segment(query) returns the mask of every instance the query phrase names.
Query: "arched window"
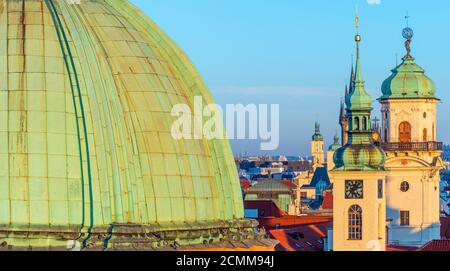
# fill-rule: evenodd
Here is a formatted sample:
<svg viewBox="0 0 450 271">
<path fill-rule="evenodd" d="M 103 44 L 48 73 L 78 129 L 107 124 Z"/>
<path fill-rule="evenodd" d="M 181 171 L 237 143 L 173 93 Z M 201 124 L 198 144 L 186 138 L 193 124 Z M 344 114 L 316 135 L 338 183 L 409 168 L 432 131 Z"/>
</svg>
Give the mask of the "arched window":
<svg viewBox="0 0 450 271">
<path fill-rule="evenodd" d="M 348 217 L 348 226 L 349 240 L 362 240 L 362 211 L 361 207 L 357 205 L 354 205 L 350 207 Z"/>
<path fill-rule="evenodd" d="M 406 122 L 402 122 L 399 126 L 399 142 L 406 143 L 411 142 L 411 127 L 410 123 Z"/>
<path fill-rule="evenodd" d="M 360 120 L 359 117 L 355 117 L 354 120 L 354 130 L 360 130 L 360 122 L 359 124 Z"/>
<path fill-rule="evenodd" d="M 425 127 L 423 130 L 423 142 L 427 142 L 428 140 L 427 130 Z"/>
<path fill-rule="evenodd" d="M 386 142 L 387 144 L 388 140 L 388 131 L 386 127 L 384 130 L 384 142 Z"/>
<path fill-rule="evenodd" d="M 363 121 L 362 125 L 362 129 L 364 130 L 368 130 L 367 123 L 367 117 L 363 117 L 362 121 Z"/>
</svg>

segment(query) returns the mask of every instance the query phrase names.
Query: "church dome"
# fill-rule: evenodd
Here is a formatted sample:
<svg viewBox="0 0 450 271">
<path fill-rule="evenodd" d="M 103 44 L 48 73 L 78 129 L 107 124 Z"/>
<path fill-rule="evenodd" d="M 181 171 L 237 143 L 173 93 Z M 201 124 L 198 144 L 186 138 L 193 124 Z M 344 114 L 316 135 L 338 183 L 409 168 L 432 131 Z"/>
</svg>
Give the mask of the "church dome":
<svg viewBox="0 0 450 271">
<path fill-rule="evenodd" d="M 0 2 L 0 226 L 0 242 L 10 247 L 42 247 L 65 248 L 67 240 L 79 240 L 89 247 L 112 248 L 166 247 L 174 242 L 183 245 L 214 243 L 223 240 L 238 240 L 252 236 L 254 224 L 243 219 L 243 204 L 239 181 L 228 140 L 185 139 L 175 140 L 171 135 L 171 126 L 177 118 L 171 115 L 172 106 L 185 103 L 192 109 L 195 95 L 201 97 L 204 104 L 213 104 L 214 100 L 192 63 L 178 46 L 154 23 L 126 0 L 83 0 L 78 4 L 73 1 L 36 0 L 18 1 L 8 0 Z"/>
<path fill-rule="evenodd" d="M 392 75 L 383 82 L 382 87 L 382 92 L 383 96 L 379 100 L 390 99 L 414 99 L 418 98 L 435 99 L 435 84 L 429 77 L 425 75 L 425 71 L 418 65 L 414 62 L 414 58 L 410 56 L 406 56 L 403 61 L 399 66 L 392 70 Z"/>
<path fill-rule="evenodd" d="M 334 155 L 335 170 L 342 171 L 368 171 L 373 170 L 375 171 L 384 170 L 384 163 L 386 159 L 385 154 L 380 148 L 372 144 L 349 144 L 337 150 Z"/>
</svg>

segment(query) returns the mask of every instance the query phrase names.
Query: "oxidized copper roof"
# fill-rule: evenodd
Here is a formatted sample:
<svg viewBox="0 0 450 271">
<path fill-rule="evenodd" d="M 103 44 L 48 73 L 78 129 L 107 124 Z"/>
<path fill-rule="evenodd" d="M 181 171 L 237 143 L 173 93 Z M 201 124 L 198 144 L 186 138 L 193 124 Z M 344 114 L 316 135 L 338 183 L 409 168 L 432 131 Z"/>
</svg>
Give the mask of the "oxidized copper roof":
<svg viewBox="0 0 450 271">
<path fill-rule="evenodd" d="M 187 139 L 175 140 L 171 134 L 171 126 L 176 119 L 170 112 L 175 104 L 186 104 L 192 108 L 194 96 L 200 96 L 205 104 L 213 104 L 214 100 L 200 76 L 186 55 L 167 35 L 139 10 L 124 0 L 83 0 L 73 5 L 70 1 L 40 0 L 14 1 L 0 1 L 0 225 L 6 225 L 0 232 L 0 242 L 15 247 L 65 247 L 67 239 L 59 238 L 62 231 L 64 236 L 79 238 L 85 246 L 101 244 L 93 233 L 109 234 L 111 225 L 141 225 L 161 231 L 168 228 L 176 232 L 190 225 L 207 229 L 218 223 L 230 225 L 243 217 L 242 195 L 229 143 L 225 140 Z M 27 238 L 21 239 L 9 234 L 17 230 L 22 231 Z M 134 228 L 130 226 L 127 239 L 131 242 Z"/>
</svg>

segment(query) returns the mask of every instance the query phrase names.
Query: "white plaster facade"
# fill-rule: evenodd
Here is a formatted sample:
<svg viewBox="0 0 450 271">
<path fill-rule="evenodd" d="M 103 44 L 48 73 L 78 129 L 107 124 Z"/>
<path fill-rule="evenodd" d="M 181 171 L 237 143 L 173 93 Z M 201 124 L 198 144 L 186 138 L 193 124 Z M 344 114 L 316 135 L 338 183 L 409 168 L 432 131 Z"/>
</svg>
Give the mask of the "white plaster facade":
<svg viewBox="0 0 450 271">
<path fill-rule="evenodd" d="M 440 226 L 439 185 L 440 179 L 439 170 L 443 165 L 440 157 L 441 153 L 436 144 L 436 105 L 439 101 L 435 99 L 393 99 L 381 101 L 383 141 L 391 144 L 385 144 L 387 159 L 385 166 L 388 171 L 386 182 L 386 203 L 388 226 L 388 243 L 392 245 L 415 246 L 421 246 L 432 240 L 440 239 Z M 410 133 L 410 146 L 404 147 L 392 146 L 400 142 L 400 123 L 408 122 L 411 128 Z M 402 225 L 400 218 L 400 211 L 409 211 L 409 225 Z M 409 187 L 406 192 L 401 189 L 402 182 L 407 182 Z"/>
<path fill-rule="evenodd" d="M 321 166 L 324 165 L 325 161 L 324 152 L 324 141 L 320 140 L 312 140 L 311 143 L 311 152 L 313 159 L 313 167 Z"/>
<path fill-rule="evenodd" d="M 332 242 L 334 251 L 386 251 L 386 210 L 385 183 L 386 171 L 332 171 L 330 173 L 334 179 L 333 198 L 333 227 Z M 357 205 L 361 207 L 362 211 L 362 236 L 361 240 L 349 240 L 349 210 L 353 205 Z M 345 194 L 345 180 L 363 180 L 363 199 L 346 199 Z M 378 189 L 378 181 L 382 180 L 382 194 L 379 198 Z"/>
</svg>

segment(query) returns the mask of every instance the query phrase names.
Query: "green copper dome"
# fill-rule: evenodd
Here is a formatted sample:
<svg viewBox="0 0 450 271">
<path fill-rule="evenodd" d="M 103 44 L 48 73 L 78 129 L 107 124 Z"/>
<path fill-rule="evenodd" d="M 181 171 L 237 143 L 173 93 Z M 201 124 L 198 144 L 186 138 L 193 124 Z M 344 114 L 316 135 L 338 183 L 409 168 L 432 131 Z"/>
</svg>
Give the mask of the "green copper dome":
<svg viewBox="0 0 450 271">
<path fill-rule="evenodd" d="M 315 141 L 323 141 L 324 139 L 320 131 L 320 126 L 319 122 L 316 121 L 315 126 L 315 132 L 312 137 L 312 140 Z"/>
<path fill-rule="evenodd" d="M 175 104 L 186 104 L 193 109 L 194 97 L 200 96 L 205 104 L 213 104 L 214 100 L 192 63 L 179 47 L 154 23 L 126 0 L 90 0 L 72 1 L 40 0 L 2 0 L 0 6 L 0 243 L 6 248 L 48 248 L 65 249 L 69 241 L 79 241 L 86 247 L 95 249 L 108 248 L 150 249 L 167 247 L 172 244 L 185 245 L 208 244 L 254 236 L 252 222 L 244 220 L 242 195 L 231 149 L 227 140 L 187 139 L 175 140 L 171 134 L 171 125 L 178 119 L 170 113 Z"/>
<path fill-rule="evenodd" d="M 383 82 L 382 87 L 382 92 L 383 96 L 379 99 L 412 99 L 419 98 L 436 99 L 435 94 L 435 84 L 429 77 L 425 75 L 425 71 L 418 65 L 414 62 L 414 58 L 410 56 L 403 58 L 403 62 L 399 66 L 392 70 L 392 75 Z"/>
<path fill-rule="evenodd" d="M 356 71 L 354 82 L 354 90 L 348 96 L 346 100 L 346 109 L 348 117 L 349 127 L 348 136 L 349 134 L 348 144 L 335 151 L 334 158 L 335 167 L 333 171 L 373 171 L 384 170 L 385 154 L 383 150 L 371 143 L 372 128 L 371 123 L 372 99 L 365 89 L 364 81 L 362 77 L 360 58 L 360 52 L 359 45 L 361 38 L 358 34 L 356 37 L 357 48 Z"/>
<path fill-rule="evenodd" d="M 334 138 L 334 142 L 333 144 L 329 146 L 329 151 L 334 151 L 338 150 L 341 146 L 340 142 L 339 144 L 339 139 L 338 135 L 335 135 Z"/>
<path fill-rule="evenodd" d="M 335 170 L 348 171 L 373 171 L 384 170 L 384 163 L 386 159 L 384 151 L 380 148 L 374 145 L 369 143 L 370 144 L 349 144 L 337 150 L 334 155 Z"/>
</svg>

